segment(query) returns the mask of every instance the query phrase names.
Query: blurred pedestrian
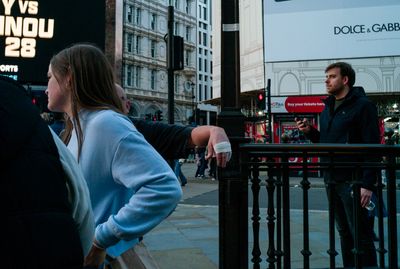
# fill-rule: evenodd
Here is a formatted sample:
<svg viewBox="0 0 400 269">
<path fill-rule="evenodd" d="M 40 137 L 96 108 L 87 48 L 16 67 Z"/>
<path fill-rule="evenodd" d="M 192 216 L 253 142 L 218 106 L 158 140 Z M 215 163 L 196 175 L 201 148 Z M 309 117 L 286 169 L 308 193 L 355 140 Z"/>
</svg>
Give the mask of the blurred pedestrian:
<svg viewBox="0 0 400 269">
<path fill-rule="evenodd" d="M 182 164 L 184 163 L 185 159 L 181 158 L 182 159 L 174 160 L 175 165 L 174 168 L 174 170 L 175 174 L 180 181 L 181 182 L 181 186 L 185 186 L 187 183 L 187 179 L 183 173 L 181 169 Z"/>
<path fill-rule="evenodd" d="M 216 162 L 215 158 L 212 158 L 208 160 L 208 165 L 209 169 L 208 172 L 208 176 L 213 180 L 217 179 L 216 178 Z"/>
<path fill-rule="evenodd" d="M 195 148 L 197 171 L 196 169 L 195 177 L 204 178 L 205 178 L 205 171 L 207 167 L 207 163 L 205 159 L 205 148 L 201 147 L 197 147 Z"/>
</svg>

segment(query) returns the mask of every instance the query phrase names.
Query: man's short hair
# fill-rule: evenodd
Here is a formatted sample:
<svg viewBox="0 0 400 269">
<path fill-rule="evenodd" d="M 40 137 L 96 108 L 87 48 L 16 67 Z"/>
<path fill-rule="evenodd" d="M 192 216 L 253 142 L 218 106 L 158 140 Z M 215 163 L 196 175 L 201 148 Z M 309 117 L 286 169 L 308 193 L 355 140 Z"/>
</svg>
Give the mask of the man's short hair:
<svg viewBox="0 0 400 269">
<path fill-rule="evenodd" d="M 338 68 L 340 69 L 340 73 L 342 77 L 347 76 L 348 78 L 348 85 L 350 88 L 353 87 L 353 86 L 355 82 L 355 72 L 351 65 L 349 63 L 343 62 L 338 62 L 330 64 L 327 68 L 326 66 L 325 73 L 334 68 Z"/>
</svg>

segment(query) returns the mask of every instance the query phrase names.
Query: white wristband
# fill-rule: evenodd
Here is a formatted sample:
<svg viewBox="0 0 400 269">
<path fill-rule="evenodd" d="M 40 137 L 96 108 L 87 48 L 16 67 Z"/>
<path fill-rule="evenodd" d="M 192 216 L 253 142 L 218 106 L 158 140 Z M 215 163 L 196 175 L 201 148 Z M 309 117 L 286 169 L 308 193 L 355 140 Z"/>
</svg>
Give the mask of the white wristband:
<svg viewBox="0 0 400 269">
<path fill-rule="evenodd" d="M 226 161 L 229 161 L 231 157 L 232 154 L 231 145 L 229 142 L 223 141 L 225 142 L 221 142 L 214 145 L 214 150 L 216 154 L 222 153 L 226 154 Z"/>
<path fill-rule="evenodd" d="M 231 152 L 231 144 L 229 142 L 223 141 L 225 142 L 221 142 L 214 145 L 214 150 L 218 155 L 218 153 L 227 152 Z"/>
</svg>

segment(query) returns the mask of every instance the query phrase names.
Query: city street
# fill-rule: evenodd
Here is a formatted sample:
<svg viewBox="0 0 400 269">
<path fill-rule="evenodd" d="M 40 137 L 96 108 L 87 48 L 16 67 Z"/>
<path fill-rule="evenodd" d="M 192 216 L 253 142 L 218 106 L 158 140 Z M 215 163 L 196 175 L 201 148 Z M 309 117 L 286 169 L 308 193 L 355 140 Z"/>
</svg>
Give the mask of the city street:
<svg viewBox="0 0 400 269">
<path fill-rule="evenodd" d="M 188 183 L 183 189 L 183 198 L 177 208 L 165 221 L 144 237 L 144 241 L 153 257 L 159 265 L 160 269 L 185 269 L 189 268 L 198 269 L 218 268 L 218 182 L 210 179 L 194 179 L 195 165 L 186 163 L 182 166 L 182 170 L 188 179 Z M 326 194 L 323 185 L 319 184 L 310 190 L 310 247 L 312 254 L 310 258 L 311 268 L 326 268 L 329 264 L 329 257 L 327 253 L 328 245 L 328 218 Z M 303 242 L 302 221 L 303 215 L 300 209 L 302 204 L 301 195 L 302 190 L 294 181 L 291 190 L 291 236 L 292 258 L 292 268 L 303 268 L 301 251 Z M 261 229 L 260 234 L 262 257 L 262 267 L 266 268 L 266 252 L 267 246 L 266 219 L 265 188 L 261 188 L 265 190 L 260 192 L 261 212 Z M 253 245 L 251 225 L 249 229 L 249 254 Z M 341 267 L 341 258 L 340 254 L 336 258 L 336 265 Z M 336 239 L 336 249 L 340 252 L 339 241 Z"/>
</svg>

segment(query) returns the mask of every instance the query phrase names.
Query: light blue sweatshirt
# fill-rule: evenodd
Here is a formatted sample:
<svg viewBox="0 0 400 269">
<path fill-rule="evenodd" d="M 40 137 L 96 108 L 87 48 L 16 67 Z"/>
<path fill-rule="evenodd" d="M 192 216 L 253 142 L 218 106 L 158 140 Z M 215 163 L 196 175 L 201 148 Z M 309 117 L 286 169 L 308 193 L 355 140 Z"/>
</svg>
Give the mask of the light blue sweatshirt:
<svg viewBox="0 0 400 269">
<path fill-rule="evenodd" d="M 144 235 L 166 218 L 175 208 L 182 195 L 181 187 L 174 173 L 164 159 L 153 149 L 136 129 L 129 119 L 123 115 L 110 110 L 98 110 L 94 111 L 82 110 L 79 114 L 84 138 L 79 163 L 88 184 L 96 224 L 95 239 L 103 246 L 107 248 L 107 253 L 113 257 L 117 257 L 137 243 L 139 237 Z M 76 158 L 78 158 L 78 143 L 74 129 L 68 147 Z"/>
</svg>

